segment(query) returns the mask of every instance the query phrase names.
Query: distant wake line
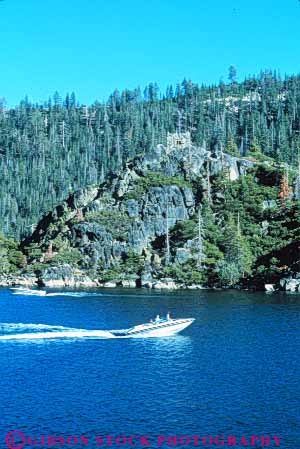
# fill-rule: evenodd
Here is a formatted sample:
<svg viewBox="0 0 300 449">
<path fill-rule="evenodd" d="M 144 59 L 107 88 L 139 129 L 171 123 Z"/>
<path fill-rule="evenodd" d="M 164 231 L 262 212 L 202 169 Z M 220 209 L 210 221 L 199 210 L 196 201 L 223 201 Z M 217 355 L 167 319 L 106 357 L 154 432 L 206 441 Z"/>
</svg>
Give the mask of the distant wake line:
<svg viewBox="0 0 300 449">
<path fill-rule="evenodd" d="M 50 297 L 61 296 L 80 297 L 101 296 L 103 295 L 100 293 L 80 292 L 60 292 L 46 293 L 45 291 L 41 290 L 20 289 L 12 292 L 13 295 L 24 296 L 35 296 Z M 45 293 L 44 295 L 40 294 L 36 294 L 40 292 L 41 293 Z"/>
<path fill-rule="evenodd" d="M 108 331 L 98 330 L 90 330 L 69 328 L 61 326 L 52 326 L 40 324 L 10 323 L 0 323 L 0 341 L 15 340 L 37 340 L 48 339 L 71 338 L 75 339 L 84 338 L 97 338 L 101 339 L 114 338 L 118 338 Z"/>
<path fill-rule="evenodd" d="M 81 292 L 58 292 L 54 293 L 47 293 L 46 295 L 47 297 L 52 296 L 69 296 L 78 297 L 95 296 L 101 296 L 103 295 L 99 293 Z"/>
</svg>

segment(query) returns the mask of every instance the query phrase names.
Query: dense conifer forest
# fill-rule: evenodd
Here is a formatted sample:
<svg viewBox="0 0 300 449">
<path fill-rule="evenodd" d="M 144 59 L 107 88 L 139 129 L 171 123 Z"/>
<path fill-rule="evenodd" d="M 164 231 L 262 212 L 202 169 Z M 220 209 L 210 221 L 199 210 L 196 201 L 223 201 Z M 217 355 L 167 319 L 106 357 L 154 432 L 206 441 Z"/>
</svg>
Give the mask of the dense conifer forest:
<svg viewBox="0 0 300 449">
<path fill-rule="evenodd" d="M 297 167 L 300 147 L 300 75 L 282 77 L 270 71 L 262 72 L 259 76 L 246 78 L 243 82 L 237 82 L 235 69 L 230 67 L 228 83 L 209 86 L 199 85 L 186 80 L 175 87 L 169 86 L 163 94 L 156 84 L 151 84 L 143 91 L 138 88 L 132 91 L 114 92 L 105 104 L 97 102 L 88 106 L 79 104 L 73 92 L 64 99 L 56 92 L 45 104 L 32 104 L 26 98 L 16 108 L 7 109 L 3 99 L 0 104 L 0 230 L 4 235 L 18 240 L 31 232 L 42 215 L 68 196 L 70 192 L 103 181 L 109 172 L 115 172 L 130 158 L 150 150 L 160 143 L 165 143 L 169 132 L 190 130 L 194 144 L 205 148 L 214 154 L 223 151 L 236 155 L 262 154 Z"/>
</svg>

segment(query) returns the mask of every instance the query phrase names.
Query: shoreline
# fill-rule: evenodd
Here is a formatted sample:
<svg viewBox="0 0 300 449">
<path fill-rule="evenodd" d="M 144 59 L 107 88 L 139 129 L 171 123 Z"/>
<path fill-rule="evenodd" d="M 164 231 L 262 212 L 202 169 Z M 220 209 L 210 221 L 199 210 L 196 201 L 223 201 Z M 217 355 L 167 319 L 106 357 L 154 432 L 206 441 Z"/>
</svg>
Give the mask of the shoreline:
<svg viewBox="0 0 300 449">
<path fill-rule="evenodd" d="M 71 279 L 57 279 L 44 283 L 38 277 L 32 276 L 27 277 L 23 276 L 5 276 L 0 277 L 0 288 L 11 288 L 20 287 L 37 290 L 42 289 L 83 289 L 100 289 L 115 290 L 113 289 L 128 290 L 143 291 L 143 290 L 156 292 L 163 291 L 169 292 L 180 291 L 226 291 L 230 290 L 247 292 L 252 293 L 258 292 L 265 293 L 300 293 L 300 276 L 292 277 L 281 280 L 279 284 L 265 284 L 263 288 L 259 288 L 236 286 L 205 286 L 198 284 L 187 285 L 176 283 L 176 280 L 166 279 L 156 280 L 150 285 L 139 285 L 134 281 L 117 281 L 101 282 L 96 280 L 86 279 L 82 281 Z"/>
</svg>

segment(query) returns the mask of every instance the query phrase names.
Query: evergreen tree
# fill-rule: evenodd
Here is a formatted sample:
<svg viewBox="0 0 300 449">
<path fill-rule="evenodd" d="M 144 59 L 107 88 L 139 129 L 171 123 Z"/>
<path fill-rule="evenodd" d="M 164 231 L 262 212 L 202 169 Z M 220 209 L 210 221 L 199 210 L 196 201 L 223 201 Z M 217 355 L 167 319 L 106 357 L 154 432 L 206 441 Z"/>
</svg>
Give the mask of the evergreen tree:
<svg viewBox="0 0 300 449">
<path fill-rule="evenodd" d="M 289 186 L 288 176 L 288 172 L 286 169 L 286 171 L 282 176 L 282 180 L 281 178 L 279 197 L 281 201 L 283 207 L 284 206 L 286 205 L 286 201 L 290 198 L 292 191 L 290 187 Z"/>
<path fill-rule="evenodd" d="M 232 65 L 229 67 L 228 78 L 232 85 L 236 80 L 237 72 L 235 67 Z"/>
<path fill-rule="evenodd" d="M 204 234 L 203 221 L 201 207 L 199 207 L 198 212 L 198 237 L 197 235 L 198 240 L 197 244 L 198 248 L 197 261 L 197 266 L 200 271 L 203 267 L 203 261 L 205 260 L 204 245 Z"/>
<path fill-rule="evenodd" d="M 240 156 L 240 153 L 238 147 L 235 142 L 232 136 L 233 135 L 230 135 L 227 141 L 225 148 L 225 153 L 231 154 L 232 155 L 238 157 Z"/>
<path fill-rule="evenodd" d="M 230 285 L 234 285 L 247 274 L 250 274 L 253 261 L 254 261 L 248 242 L 242 235 L 239 223 L 236 224 L 232 215 L 231 214 L 225 228 L 223 245 L 224 249 L 224 259 L 221 260 L 218 265 L 219 269 L 219 276 L 222 282 L 228 283 Z"/>
<path fill-rule="evenodd" d="M 257 138 L 255 136 L 252 141 L 249 149 L 250 153 L 252 153 L 256 155 L 260 155 L 261 153 L 261 146 L 260 146 Z"/>
</svg>

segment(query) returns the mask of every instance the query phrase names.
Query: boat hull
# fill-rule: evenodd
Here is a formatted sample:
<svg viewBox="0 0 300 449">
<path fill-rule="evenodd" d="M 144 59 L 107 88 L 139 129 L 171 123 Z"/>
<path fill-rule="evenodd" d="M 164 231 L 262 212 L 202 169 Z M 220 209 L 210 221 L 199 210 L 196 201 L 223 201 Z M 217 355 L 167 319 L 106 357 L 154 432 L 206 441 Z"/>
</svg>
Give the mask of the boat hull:
<svg viewBox="0 0 300 449">
<path fill-rule="evenodd" d="M 114 336 L 124 338 L 149 338 L 166 337 L 175 335 L 183 330 L 193 323 L 194 319 L 190 317 L 189 319 L 185 319 L 168 321 L 164 322 L 151 326 L 143 327 L 145 328 L 139 326 L 137 329 L 133 328 L 123 333 L 115 333 Z"/>
</svg>

